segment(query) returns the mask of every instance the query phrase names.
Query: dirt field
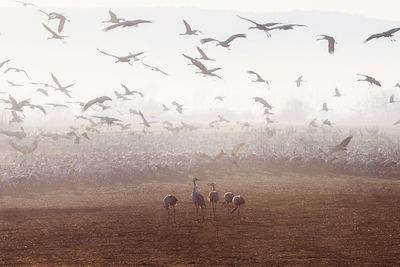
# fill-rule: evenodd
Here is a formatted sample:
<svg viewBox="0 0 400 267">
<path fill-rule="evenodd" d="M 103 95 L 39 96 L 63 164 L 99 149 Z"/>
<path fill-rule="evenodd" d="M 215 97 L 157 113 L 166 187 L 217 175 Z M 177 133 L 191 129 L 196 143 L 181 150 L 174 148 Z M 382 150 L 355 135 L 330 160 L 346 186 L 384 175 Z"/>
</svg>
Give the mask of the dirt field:
<svg viewBox="0 0 400 267">
<path fill-rule="evenodd" d="M 70 190 L 47 191 L 36 193 L 0 196 L 0 265 L 30 264 L 39 265 L 177 265 L 212 265 L 216 266 L 233 265 L 253 266 L 258 265 L 361 265 L 365 264 L 384 265 L 400 265 L 400 180 L 365 177 L 351 177 L 332 175 L 305 175 L 234 168 L 230 168 L 225 174 L 204 173 L 199 177 L 199 191 L 206 195 L 210 190 L 206 183 L 216 180 L 218 190 L 222 193 L 228 191 L 241 194 L 246 199 L 241 224 L 237 217 L 231 218 L 223 207 L 219 205 L 216 220 L 212 219 L 210 207 L 205 210 L 206 221 L 196 221 L 194 208 L 190 200 L 192 185 L 190 175 L 163 182 L 155 177 L 153 182 L 92 188 L 76 187 Z M 177 224 L 167 224 L 162 198 L 168 193 L 176 195 L 180 201 L 176 209 Z"/>
</svg>

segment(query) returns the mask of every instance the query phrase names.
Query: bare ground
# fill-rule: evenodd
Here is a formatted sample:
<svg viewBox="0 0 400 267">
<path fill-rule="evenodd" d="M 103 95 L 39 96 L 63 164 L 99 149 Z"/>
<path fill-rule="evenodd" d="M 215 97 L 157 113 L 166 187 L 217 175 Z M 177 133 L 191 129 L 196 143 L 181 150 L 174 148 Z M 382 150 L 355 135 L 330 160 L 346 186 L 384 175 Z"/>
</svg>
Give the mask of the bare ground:
<svg viewBox="0 0 400 267">
<path fill-rule="evenodd" d="M 197 220 L 194 207 L 190 201 L 192 175 L 170 179 L 150 178 L 145 183 L 92 187 L 77 186 L 67 190 L 48 190 L 38 193 L 24 193 L 3 195 L 0 199 L 0 265 L 154 265 L 216 265 L 220 266 L 243 265 L 366 265 L 400 265 L 400 181 L 393 179 L 330 175 L 303 175 L 268 171 L 260 169 L 234 167 L 219 171 L 204 171 L 200 177 L 199 190 L 206 196 L 209 190 L 205 183 L 216 180 L 218 190 L 222 193 L 228 191 L 241 194 L 246 200 L 240 223 L 236 213 L 233 219 L 222 206 L 218 205 L 217 218 L 213 220 L 209 206 L 205 211 L 205 221 Z M 177 224 L 168 224 L 165 210 L 162 205 L 162 198 L 168 193 L 176 195 L 180 201 L 176 211 Z"/>
</svg>

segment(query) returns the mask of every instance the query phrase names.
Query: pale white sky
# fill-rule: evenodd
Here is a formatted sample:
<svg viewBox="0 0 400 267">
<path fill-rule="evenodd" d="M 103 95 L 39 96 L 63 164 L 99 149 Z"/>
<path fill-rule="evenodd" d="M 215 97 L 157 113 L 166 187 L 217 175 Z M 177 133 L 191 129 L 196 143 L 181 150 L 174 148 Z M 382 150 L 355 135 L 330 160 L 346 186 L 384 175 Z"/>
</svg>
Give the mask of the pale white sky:
<svg viewBox="0 0 400 267">
<path fill-rule="evenodd" d="M 245 12 L 281 12 L 297 10 L 310 10 L 337 11 L 390 20 L 399 20 L 399 14 L 400 0 L 337 0 L 332 1 L 320 0 L 278 0 L 274 1 L 256 0 L 200 0 L 108 0 L 27 0 L 27 2 L 33 3 L 41 7 L 67 8 L 72 7 L 78 8 L 103 7 L 107 8 L 116 7 L 189 7 L 213 9 L 231 10 Z M 0 0 L 0 6 L 13 6 L 20 5 L 11 0 Z"/>
<path fill-rule="evenodd" d="M 400 26 L 398 22 L 392 22 L 398 9 L 396 1 L 379 1 L 383 8 L 371 1 L 335 1 L 325 5 L 326 1 L 265 1 L 181 1 L 71 0 L 65 1 L 29 0 L 47 12 L 55 11 L 64 13 L 71 21 L 66 23 L 63 34 L 70 36 L 64 43 L 58 40 L 47 40 L 49 33 L 43 28 L 42 22 L 56 29 L 57 21 L 49 21 L 45 15 L 32 8 L 0 9 L 0 42 L 2 50 L 0 61 L 10 58 L 14 59 L 5 67 L 16 67 L 24 69 L 29 73 L 29 80 L 23 74 L 10 72 L 0 75 L 0 91 L 8 91 L 18 100 L 30 98 L 34 104 L 63 103 L 68 99 L 58 92 L 49 91 L 49 98 L 35 92 L 36 87 L 29 85 L 30 81 L 52 83 L 50 74 L 54 73 L 63 85 L 76 82 L 71 89 L 74 100 L 87 101 L 103 94 L 114 98 L 114 89 L 122 93 L 121 82 L 131 89 L 145 92 L 145 98 L 122 103 L 117 100 L 110 103 L 116 109 L 103 112 L 89 111 L 93 115 L 117 116 L 126 122 L 141 121 L 126 114 L 129 108 L 140 109 L 151 119 L 191 122 L 209 113 L 207 120 L 217 119 L 218 113 L 231 120 L 264 121 L 263 110 L 259 104 L 255 104 L 252 97 L 259 96 L 265 97 L 274 107 L 274 119 L 283 122 L 297 122 L 306 123 L 316 116 L 321 121 L 327 118 L 338 124 L 353 122 L 361 123 L 382 122 L 390 124 L 399 119 L 400 103 L 386 105 L 390 95 L 394 94 L 396 100 L 400 100 L 400 90 L 393 85 L 400 81 L 399 72 L 400 42 L 391 42 L 387 39 L 380 39 L 364 44 L 363 40 L 372 34 Z M 275 31 L 270 39 L 262 32 L 248 29 L 249 23 L 237 18 L 236 13 L 261 22 L 277 21 L 288 23 L 299 23 L 309 25 L 292 31 Z M 181 54 L 198 57 L 196 46 L 200 46 L 216 62 L 204 62 L 207 67 L 222 67 L 218 72 L 224 80 L 200 77 Z M 71 109 L 48 110 L 47 117 L 36 110 L 25 110 L 30 122 L 53 123 L 61 120 L 73 120 L 73 115 L 80 114 L 80 107 L 73 105 Z M 144 62 L 158 67 L 168 72 L 170 76 L 163 76 L 144 67 L 138 62 L 131 66 L 121 63 L 115 64 L 113 59 L 99 53 L 96 48 L 118 55 L 144 51 Z M 106 33 L 101 30 L 107 25 L 100 21 L 108 19 L 108 9 L 112 9 L 118 16 L 129 19 L 149 19 L 155 23 L 130 28 L 116 29 Z M 200 38 L 210 37 L 224 39 L 235 33 L 247 33 L 247 39 L 233 41 L 231 51 L 211 44 L 200 44 Z M 315 34 L 334 35 L 338 43 L 334 56 L 328 53 L 326 41 L 316 41 Z M 338 11 L 360 14 L 369 17 L 380 17 L 382 21 L 336 13 L 304 12 L 280 13 L 299 9 Z M 362 73 L 376 77 L 382 84 L 382 88 L 372 88 L 366 83 L 357 82 L 357 73 Z M 161 102 L 170 106 L 172 100 L 184 104 L 184 114 L 180 115 L 175 112 L 162 112 Z M 184 29 L 182 19 L 186 19 L 196 29 L 202 30 L 203 34 L 196 36 L 180 36 Z M 265 85 L 251 82 L 254 77 L 247 74 L 247 70 L 254 70 L 271 82 L 271 90 L 267 90 Z M 192 7 L 192 9 L 137 9 L 133 7 Z M 295 86 L 294 80 L 302 74 L 307 82 L 300 89 Z M 0 0 L 0 6 L 18 7 L 22 4 L 6 0 Z M 340 99 L 333 97 L 335 87 L 339 88 L 344 96 Z M 320 111 L 323 101 L 333 110 L 327 113 Z M 25 87 L 11 88 L 6 81 L 21 83 Z M 220 95 L 226 97 L 224 102 L 215 101 L 214 97 Z M 62 9 L 68 7 L 86 7 L 86 9 Z M 208 9 L 229 10 L 223 12 Z"/>
</svg>

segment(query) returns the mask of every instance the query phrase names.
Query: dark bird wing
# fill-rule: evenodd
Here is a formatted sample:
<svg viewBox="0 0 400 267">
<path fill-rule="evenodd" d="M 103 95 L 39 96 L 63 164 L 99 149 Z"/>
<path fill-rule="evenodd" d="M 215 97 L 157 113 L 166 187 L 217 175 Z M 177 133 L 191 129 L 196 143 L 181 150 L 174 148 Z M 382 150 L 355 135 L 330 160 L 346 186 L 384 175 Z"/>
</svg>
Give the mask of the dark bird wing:
<svg viewBox="0 0 400 267">
<path fill-rule="evenodd" d="M 184 26 L 185 24 L 186 32 L 191 32 L 192 30 L 189 24 L 184 20 L 183 19 Z"/>
<path fill-rule="evenodd" d="M 118 21 L 118 19 L 115 13 L 114 13 L 110 10 L 109 9 L 109 14 L 112 21 Z"/>
<path fill-rule="evenodd" d="M 258 25 L 258 23 L 256 23 L 256 22 L 246 18 L 242 17 L 238 15 L 237 15 L 239 18 L 250 22 L 256 25 Z"/>
<path fill-rule="evenodd" d="M 98 48 L 97 49 L 98 51 L 103 54 L 113 57 L 118 59 L 118 57 L 114 55 L 107 53 L 103 51 Z"/>
<path fill-rule="evenodd" d="M 208 59 L 214 61 L 213 59 L 208 58 L 208 57 L 201 48 L 197 46 L 197 49 L 198 51 L 201 55 L 203 59 Z"/>
<path fill-rule="evenodd" d="M 352 136 L 350 136 L 346 138 L 339 144 L 339 146 L 344 148 L 348 145 L 352 138 Z"/>
<path fill-rule="evenodd" d="M 232 41 L 237 38 L 246 38 L 246 34 L 236 34 L 231 36 L 224 42 L 228 43 Z"/>
<path fill-rule="evenodd" d="M 102 30 L 106 32 L 110 30 L 121 26 L 125 24 L 125 22 L 119 22 L 121 23 L 116 23 L 112 25 L 107 27 L 104 29 Z"/>
<path fill-rule="evenodd" d="M 201 39 L 200 41 L 202 44 L 213 41 L 220 42 L 218 40 L 211 38 L 203 38 L 205 39 Z"/>
<path fill-rule="evenodd" d="M 249 74 L 253 74 L 257 76 L 257 79 L 261 79 L 262 80 L 261 76 L 257 73 L 253 71 L 250 70 L 246 72 Z"/>
<path fill-rule="evenodd" d="M 101 96 L 103 97 L 99 97 L 91 100 L 86 103 L 82 110 L 82 112 L 85 112 L 88 108 L 97 103 L 103 103 L 108 100 L 112 100 L 112 99 L 106 96 Z"/>
<path fill-rule="evenodd" d="M 382 37 L 384 36 L 383 33 L 376 33 L 378 34 L 374 34 L 368 37 L 364 42 L 365 43 L 373 39 Z"/>
<path fill-rule="evenodd" d="M 61 84 L 59 82 L 53 73 L 51 75 L 53 80 L 59 88 L 62 88 Z"/>
<path fill-rule="evenodd" d="M 46 25 L 44 24 L 42 24 L 46 30 L 50 32 L 52 34 L 56 36 L 59 35 L 55 32 L 50 28 Z"/>
<path fill-rule="evenodd" d="M 66 19 L 65 17 L 62 17 L 59 19 L 58 32 L 61 33 L 64 27 Z"/>
</svg>

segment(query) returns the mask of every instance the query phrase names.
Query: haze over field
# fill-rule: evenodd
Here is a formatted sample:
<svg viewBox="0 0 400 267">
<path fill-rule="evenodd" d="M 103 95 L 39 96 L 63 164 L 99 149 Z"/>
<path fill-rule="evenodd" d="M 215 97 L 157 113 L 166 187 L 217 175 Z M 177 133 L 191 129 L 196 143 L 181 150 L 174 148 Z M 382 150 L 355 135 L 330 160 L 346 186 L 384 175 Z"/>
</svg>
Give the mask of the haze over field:
<svg viewBox="0 0 400 267">
<path fill-rule="evenodd" d="M 169 120 L 175 122 L 209 122 L 219 114 L 232 121 L 264 122 L 263 108 L 251 98 L 258 96 L 265 98 L 273 107 L 273 119 L 282 123 L 306 124 L 315 117 L 322 121 L 329 118 L 335 125 L 349 124 L 392 124 L 399 119 L 400 103 L 387 104 L 389 97 L 394 94 L 395 99 L 400 98 L 400 88 L 394 86 L 400 79 L 398 72 L 400 54 L 399 43 L 383 38 L 363 44 L 364 40 L 370 35 L 399 26 L 400 21 L 391 20 L 391 8 L 387 8 L 386 16 L 372 12 L 373 6 L 368 9 L 353 10 L 351 4 L 347 11 L 358 15 L 342 13 L 344 7 L 339 4 L 332 7 L 332 11 L 312 11 L 319 7 L 306 0 L 310 7 L 307 12 L 307 5 L 272 5 L 271 11 L 264 5 L 257 9 L 245 8 L 234 2 L 227 11 L 219 4 L 214 6 L 207 2 L 200 8 L 191 8 L 197 4 L 174 1 L 167 5 L 156 1 L 145 3 L 140 1 L 136 7 L 130 7 L 127 1 L 113 2 L 116 7 L 111 9 L 119 16 L 129 19 L 148 19 L 154 23 L 105 32 L 101 31 L 106 25 L 100 21 L 108 19 L 108 9 L 112 7 L 103 2 L 89 2 L 81 9 L 74 1 L 67 1 L 62 5 L 47 1 L 37 1 L 37 5 L 49 13 L 54 7 L 71 21 L 66 24 L 62 34 L 70 36 L 63 42 L 59 40 L 47 40 L 49 33 L 42 27 L 42 22 L 56 29 L 57 21 L 48 21 L 46 16 L 33 7 L 26 8 L 18 7 L 18 3 L 8 2 L 0 10 L 2 60 L 11 58 L 9 65 L 25 69 L 29 75 L 29 80 L 21 73 L 9 73 L 0 75 L 1 88 L 19 100 L 30 98 L 33 103 L 63 103 L 72 100 L 85 102 L 100 95 L 105 95 L 115 98 L 113 90 L 123 91 L 120 82 L 145 94 L 144 98 L 137 97 L 129 101 L 114 100 L 109 104 L 114 108 L 103 111 L 88 111 L 92 115 L 102 115 L 121 118 L 125 123 L 140 123 L 140 118 L 129 115 L 129 108 L 140 110 L 148 117 L 155 121 Z M 81 107 L 69 103 L 70 109 L 53 109 L 49 107 L 47 117 L 37 110 L 25 110 L 26 125 L 62 125 L 75 123 L 74 115 L 80 115 Z M 200 76 L 182 55 L 199 56 L 195 46 L 201 47 L 215 61 L 206 62 L 206 67 L 221 67 L 217 74 L 224 79 Z M 262 22 L 272 21 L 308 25 L 288 31 L 273 31 L 270 38 L 264 32 L 248 29 L 252 24 L 240 19 L 236 15 Z M 77 83 L 71 89 L 72 99 L 66 99 L 65 95 L 49 90 L 49 97 L 36 93 L 36 87 L 28 83 L 37 81 L 51 83 L 51 73 L 55 74 L 62 84 Z M 132 66 L 125 63 L 114 64 L 114 59 L 101 54 L 96 48 L 115 55 L 124 55 L 144 51 L 143 62 L 158 67 L 166 72 L 168 76 L 152 71 L 136 61 Z M 228 51 L 211 43 L 200 44 L 200 39 L 208 37 L 223 39 L 235 33 L 246 33 L 248 38 L 235 40 Z M 318 33 L 336 37 L 337 45 L 334 55 L 327 53 L 327 41 L 316 41 Z M 382 87 L 372 87 L 366 82 L 357 82 L 357 73 L 371 75 L 382 83 Z M 182 115 L 174 111 L 162 112 L 162 104 L 169 106 L 172 100 L 184 105 Z M 199 29 L 203 33 L 196 36 L 181 36 L 185 29 L 181 19 L 187 20 L 193 29 Z M 254 70 L 270 83 L 270 88 L 261 83 L 252 83 L 254 76 L 247 74 L 247 70 Z M 302 74 L 305 81 L 299 89 L 294 82 Z M 331 111 L 321 112 L 322 102 L 327 102 Z M 3 125 L 11 118 L 7 111 L 3 111 Z M 7 81 L 24 84 L 24 87 L 10 87 Z M 336 86 L 344 96 L 333 97 Z M 215 101 L 215 96 L 223 96 L 225 101 Z"/>
</svg>

